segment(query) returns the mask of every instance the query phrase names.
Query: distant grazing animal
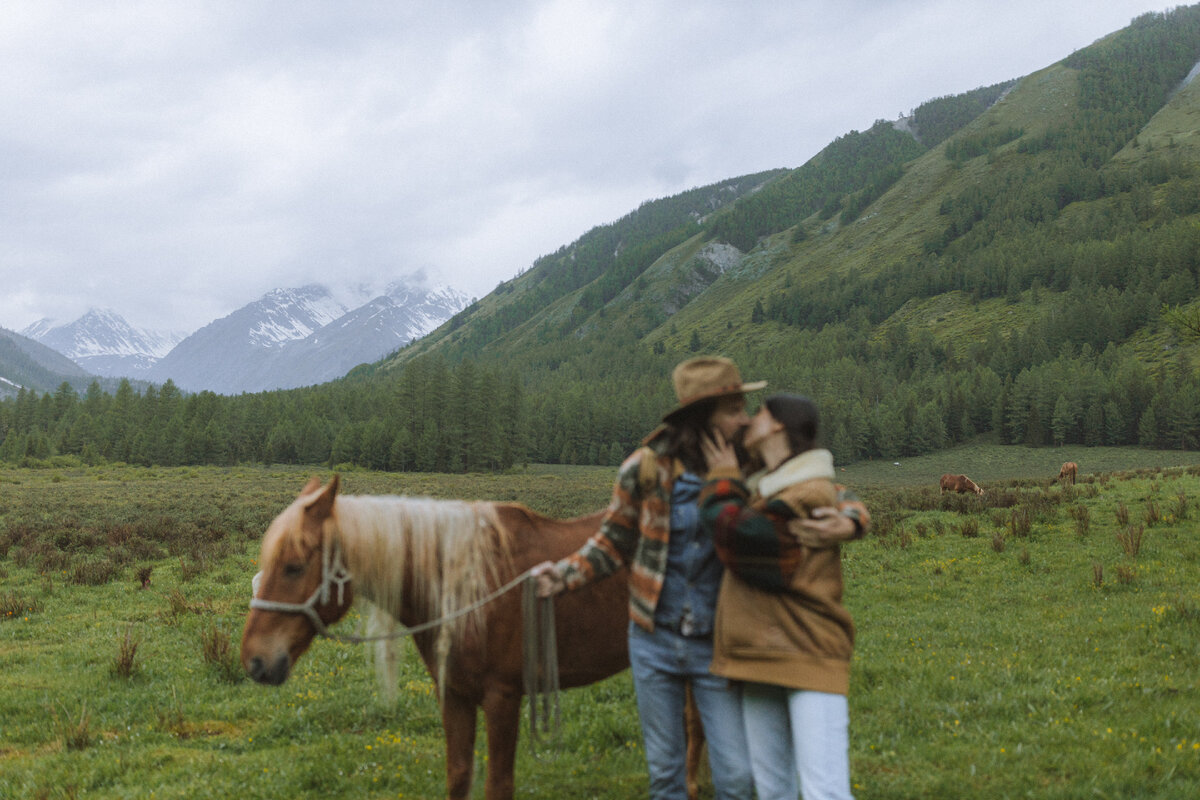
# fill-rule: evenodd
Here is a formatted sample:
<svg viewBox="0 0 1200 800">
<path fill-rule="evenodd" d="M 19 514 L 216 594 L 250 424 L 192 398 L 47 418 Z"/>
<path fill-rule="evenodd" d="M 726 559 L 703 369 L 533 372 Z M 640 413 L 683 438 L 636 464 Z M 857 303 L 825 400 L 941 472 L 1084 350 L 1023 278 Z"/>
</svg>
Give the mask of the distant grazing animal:
<svg viewBox="0 0 1200 800">
<path fill-rule="evenodd" d="M 273 520 L 264 537 L 254 595 L 242 637 L 241 662 L 254 681 L 281 685 L 317 634 L 344 617 L 357 595 L 409 629 L 480 602 L 534 565 L 573 553 L 598 529 L 603 511 L 569 520 L 546 518 L 519 504 L 379 496 L 337 496 L 338 476 L 324 487 L 314 476 L 296 500 Z M 522 591 L 508 591 L 469 614 L 413 635 L 415 646 L 438 688 L 446 745 L 447 796 L 452 800 L 469 798 L 475 761 L 476 713 L 482 706 L 487 740 L 485 800 L 512 800 L 521 697 L 524 693 Z M 554 599 L 560 687 L 581 687 L 627 668 L 628 606 L 627 570 Z M 689 726 L 689 738 L 700 732 Z"/>
<path fill-rule="evenodd" d="M 942 494 L 948 491 L 960 493 L 974 492 L 977 495 L 984 495 L 984 490 L 968 477 L 961 474 L 956 475 L 950 474 L 944 474 L 940 480 L 940 489 Z"/>
<path fill-rule="evenodd" d="M 1069 461 L 1063 464 L 1058 475 L 1058 480 L 1068 482 L 1072 485 L 1076 484 L 1077 470 L 1077 462 Z"/>
</svg>

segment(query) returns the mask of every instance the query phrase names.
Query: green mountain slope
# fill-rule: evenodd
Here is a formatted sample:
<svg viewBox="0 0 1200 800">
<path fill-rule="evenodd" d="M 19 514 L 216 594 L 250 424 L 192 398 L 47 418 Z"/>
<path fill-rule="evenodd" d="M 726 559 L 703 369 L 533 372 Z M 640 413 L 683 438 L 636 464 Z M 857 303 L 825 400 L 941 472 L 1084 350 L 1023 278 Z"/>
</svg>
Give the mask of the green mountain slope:
<svg viewBox="0 0 1200 800">
<path fill-rule="evenodd" d="M 94 378 L 71 360 L 37 342 L 5 329 L 0 329 L 0 398 L 15 396 L 21 387 L 47 393 L 56 389 L 66 381 L 78 390 L 82 389 Z"/>
<path fill-rule="evenodd" d="M 910 121 L 932 148 L 886 122 L 841 138 L 806 165 L 774 178 L 754 192 L 662 242 L 663 252 L 617 293 L 596 291 L 602 278 L 559 296 L 505 331 L 486 325 L 490 297 L 454 326 L 396 355 L 380 372 L 396 371 L 426 353 L 515 371 L 533 391 L 537 418 L 565 430 L 535 445 L 536 458 L 585 457 L 574 439 L 602 452 L 608 442 L 630 443 L 670 401 L 666 377 L 673 363 L 696 352 L 726 352 L 775 385 L 811 391 L 825 405 L 830 436 L 841 459 L 916 453 L 986 431 L 1010 442 L 1135 440 L 1151 394 L 1111 387 L 1118 374 L 1152 384 L 1165 366 L 1183 368 L 1195 353 L 1161 325 L 1160 305 L 1188 303 L 1196 296 L 1200 199 L 1195 121 L 1200 109 L 1200 85 L 1178 86 L 1200 56 L 1200 6 L 1143 16 L 1124 29 L 1031 76 L 923 105 Z M 1050 366 L 1063 373 L 1087 371 L 1095 400 L 1041 373 Z M 571 402 L 579 383 L 589 386 L 595 405 Z M 1147 428 L 1143 439 L 1165 443 L 1176 434 Z M 595 433 L 573 432 L 585 420 Z"/>
</svg>

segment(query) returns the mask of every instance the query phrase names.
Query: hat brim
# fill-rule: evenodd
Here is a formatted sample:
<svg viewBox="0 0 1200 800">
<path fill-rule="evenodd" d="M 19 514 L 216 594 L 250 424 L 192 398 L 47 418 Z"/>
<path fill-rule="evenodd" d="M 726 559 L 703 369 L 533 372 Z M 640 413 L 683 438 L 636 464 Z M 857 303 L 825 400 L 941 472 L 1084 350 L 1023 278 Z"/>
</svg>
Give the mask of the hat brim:
<svg viewBox="0 0 1200 800">
<path fill-rule="evenodd" d="M 767 386 L 767 381 L 753 381 L 696 396 L 689 399 L 663 415 L 662 420 L 667 421 L 699 402 L 710 399 L 744 394 L 748 392 L 760 390 Z"/>
</svg>

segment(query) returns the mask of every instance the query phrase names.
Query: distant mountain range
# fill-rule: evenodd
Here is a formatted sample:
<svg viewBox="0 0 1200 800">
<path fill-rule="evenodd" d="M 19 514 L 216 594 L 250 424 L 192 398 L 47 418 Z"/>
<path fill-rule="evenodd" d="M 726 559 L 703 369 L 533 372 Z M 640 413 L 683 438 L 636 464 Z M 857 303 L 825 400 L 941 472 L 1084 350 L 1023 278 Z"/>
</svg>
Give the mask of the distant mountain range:
<svg viewBox="0 0 1200 800">
<path fill-rule="evenodd" d="M 19 335 L 67 357 L 85 372 L 104 377 L 127 377 L 161 384 L 169 379 L 186 391 L 210 390 L 224 395 L 318 384 L 340 377 L 357 365 L 374 361 L 431 331 L 467 306 L 467 296 L 446 286 L 429 289 L 399 280 L 377 293 L 365 287 L 336 291 L 320 284 L 274 291 L 189 335 L 135 328 L 114 311 L 94 309 L 64 325 L 45 318 L 22 330 Z"/>
<path fill-rule="evenodd" d="M 49 318 L 44 318 L 22 330 L 21 334 L 50 348 L 67 357 L 91 374 L 114 377 L 141 377 L 161 358 L 187 336 L 182 332 L 158 332 L 134 327 L 113 310 L 91 309 L 82 316 L 68 324 L 57 324 Z"/>
</svg>

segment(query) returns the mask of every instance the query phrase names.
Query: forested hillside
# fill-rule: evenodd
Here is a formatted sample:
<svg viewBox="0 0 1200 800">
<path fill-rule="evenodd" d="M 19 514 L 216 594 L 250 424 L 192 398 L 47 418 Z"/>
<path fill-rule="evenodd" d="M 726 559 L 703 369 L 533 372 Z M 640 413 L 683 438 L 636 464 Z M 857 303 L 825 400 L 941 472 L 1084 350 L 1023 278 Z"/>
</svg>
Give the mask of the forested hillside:
<svg viewBox="0 0 1200 800">
<path fill-rule="evenodd" d="M 543 258 L 424 339 L 331 385 L 235 398 L 180 395 L 172 386 L 146 392 L 27 394 L 0 405 L 0 457 L 15 459 L 69 454 L 142 463 L 351 462 L 395 469 L 493 470 L 524 461 L 612 463 L 636 444 L 672 402 L 668 375 L 675 362 L 700 352 L 718 352 L 738 359 L 746 376 L 813 395 L 823 410 L 827 439 L 839 462 L 925 453 L 982 435 L 1007 443 L 1200 446 L 1200 380 L 1197 344 L 1167 324 L 1162 308 L 1195 309 L 1200 263 L 1200 82 L 1180 85 L 1200 56 L 1200 5 L 1137 18 L 1130 26 L 1027 77 L 924 103 L 900 124 L 883 122 L 841 137 L 799 168 L 748 176 L 650 203 Z"/>
</svg>

